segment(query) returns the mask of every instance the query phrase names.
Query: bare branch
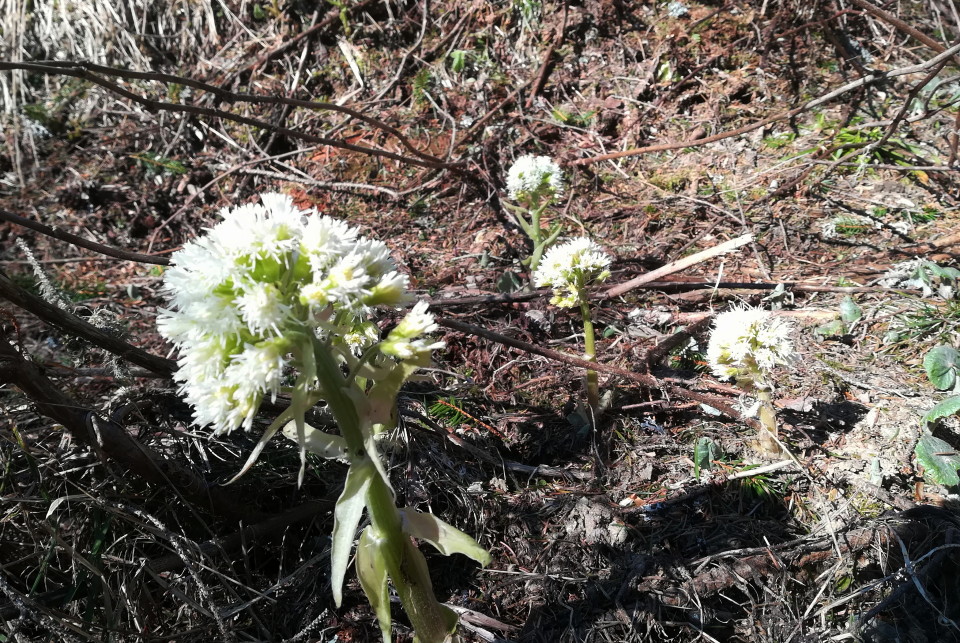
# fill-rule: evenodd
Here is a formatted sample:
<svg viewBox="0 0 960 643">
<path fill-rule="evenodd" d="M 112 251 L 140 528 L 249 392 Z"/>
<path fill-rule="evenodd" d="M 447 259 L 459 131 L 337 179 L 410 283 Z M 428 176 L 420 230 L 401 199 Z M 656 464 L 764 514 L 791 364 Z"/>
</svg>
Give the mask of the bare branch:
<svg viewBox="0 0 960 643">
<path fill-rule="evenodd" d="M 83 338 L 91 343 L 135 364 L 156 373 L 169 376 L 176 370 L 175 362 L 152 354 L 109 334 L 74 315 L 18 287 L 7 275 L 0 271 L 0 296 L 35 315 L 44 321 L 62 330 Z"/>
<path fill-rule="evenodd" d="M 123 260 L 167 266 L 170 262 L 169 258 L 153 255 L 137 253 L 94 242 L 74 234 L 63 231 L 20 216 L 0 208 L 0 220 L 7 221 L 33 230 L 56 239 L 64 241 L 76 246 L 88 249 L 103 255 Z"/>
</svg>

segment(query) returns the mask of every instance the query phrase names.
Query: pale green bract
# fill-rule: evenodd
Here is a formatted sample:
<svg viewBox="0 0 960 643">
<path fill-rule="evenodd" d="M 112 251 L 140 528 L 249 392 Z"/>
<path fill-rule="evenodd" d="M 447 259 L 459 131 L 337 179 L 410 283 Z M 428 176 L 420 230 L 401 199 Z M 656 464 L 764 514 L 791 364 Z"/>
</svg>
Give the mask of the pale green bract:
<svg viewBox="0 0 960 643">
<path fill-rule="evenodd" d="M 357 229 L 313 210 L 298 210 L 288 195 L 262 194 L 262 203 L 221 209 L 222 221 L 175 253 L 163 280 L 173 306 L 158 315 L 159 332 L 179 349 L 177 380 L 198 425 L 211 425 L 216 433 L 226 433 L 241 427 L 249 430 L 264 395 L 276 396 L 290 380 L 295 365 L 292 355 L 301 339 L 312 334 L 325 340 L 345 363 L 377 343 L 377 330 L 366 318 L 373 305 L 396 306 L 407 301 L 407 277 L 397 271 L 385 243 L 361 237 Z M 418 336 L 436 328 L 423 303 L 410 311 L 412 321 L 399 324 L 410 331 L 383 344 L 383 354 L 408 360 L 442 346 Z"/>
<path fill-rule="evenodd" d="M 716 317 L 707 352 L 707 362 L 716 377 L 738 379 L 747 377 L 760 386 L 766 386 L 769 371 L 775 366 L 789 363 L 795 353 L 790 337 L 793 327 L 790 323 L 762 309 L 742 306 L 720 314 Z"/>
<path fill-rule="evenodd" d="M 597 244 L 585 236 L 552 247 L 547 251 L 534 275 L 534 284 L 539 287 L 550 287 L 555 291 L 550 303 L 559 307 L 577 307 L 586 301 L 586 289 L 590 284 L 603 281 L 610 275 L 608 268 L 612 258 Z"/>
</svg>

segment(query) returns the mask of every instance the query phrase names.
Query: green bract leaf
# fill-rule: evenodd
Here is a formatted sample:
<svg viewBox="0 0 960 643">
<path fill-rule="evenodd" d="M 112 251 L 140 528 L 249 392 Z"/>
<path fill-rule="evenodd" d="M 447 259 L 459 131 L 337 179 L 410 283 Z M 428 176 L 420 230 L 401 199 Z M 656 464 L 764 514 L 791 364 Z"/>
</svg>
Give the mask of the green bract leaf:
<svg viewBox="0 0 960 643">
<path fill-rule="evenodd" d="M 842 301 L 840 305 L 840 311 L 841 319 L 848 324 L 858 321 L 862 316 L 862 310 L 851 297 L 847 296 Z"/>
<path fill-rule="evenodd" d="M 816 327 L 813 332 L 820 337 L 834 337 L 844 335 L 847 333 L 847 325 L 841 320 L 837 319 L 823 324 Z"/>
<path fill-rule="evenodd" d="M 331 578 L 332 590 L 337 608 L 342 604 L 342 586 L 356 532 L 366 501 L 366 491 L 370 484 L 372 471 L 368 468 L 352 467 L 347 472 L 344 490 L 335 506 L 331 551 Z"/>
<path fill-rule="evenodd" d="M 428 542 L 444 555 L 459 553 L 467 556 L 484 566 L 490 563 L 492 556 L 485 550 L 471 537 L 447 523 L 432 514 L 422 513 L 412 509 L 406 509 L 401 511 L 404 522 L 404 532 L 412 536 Z"/>
<path fill-rule="evenodd" d="M 375 612 L 381 631 L 384 643 L 391 643 L 391 615 L 386 564 L 385 559 L 380 550 L 381 545 L 378 537 L 373 535 L 373 527 L 369 526 L 363 531 L 358 543 L 356 562 L 356 570 L 363 590 Z"/>
<path fill-rule="evenodd" d="M 302 446 L 305 450 L 327 459 L 346 459 L 346 443 L 343 437 L 326 433 L 304 423 L 304 435 L 302 439 L 297 434 L 296 421 L 289 421 L 282 431 L 284 436 Z"/>
<path fill-rule="evenodd" d="M 931 349 L 924 358 L 923 365 L 931 382 L 938 390 L 946 390 L 952 388 L 956 384 L 958 365 L 960 354 L 957 350 L 950 346 L 943 345 Z"/>
<path fill-rule="evenodd" d="M 281 427 L 283 422 L 287 420 L 292 412 L 292 407 L 277 417 L 271 425 L 266 429 L 241 469 L 236 475 L 224 484 L 224 486 L 231 484 L 245 474 L 256 462 L 259 456 L 269 441 Z"/>
<path fill-rule="evenodd" d="M 922 420 L 925 426 L 939 419 L 960 413 L 960 396 L 953 396 L 943 400 L 925 414 Z"/>
<path fill-rule="evenodd" d="M 928 434 L 921 437 L 915 449 L 918 462 L 924 467 L 924 477 L 928 480 L 944 486 L 955 486 L 960 483 L 960 477 L 957 472 L 960 467 L 960 457 L 950 443 Z"/>
<path fill-rule="evenodd" d="M 716 460 L 719 454 L 719 450 L 714 442 L 709 437 L 701 437 L 696 443 L 694 455 L 694 477 L 699 480 L 701 469 L 711 470 L 713 460 Z"/>
</svg>

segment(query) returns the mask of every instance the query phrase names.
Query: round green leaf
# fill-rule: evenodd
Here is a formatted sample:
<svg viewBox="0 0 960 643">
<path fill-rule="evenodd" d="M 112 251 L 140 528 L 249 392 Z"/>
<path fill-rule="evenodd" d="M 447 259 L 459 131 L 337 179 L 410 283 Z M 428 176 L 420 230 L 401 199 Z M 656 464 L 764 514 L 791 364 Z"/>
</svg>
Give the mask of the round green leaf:
<svg viewBox="0 0 960 643">
<path fill-rule="evenodd" d="M 951 346 L 942 345 L 931 349 L 924 358 L 923 365 L 931 382 L 938 390 L 946 390 L 953 387 L 957 378 L 958 362 L 960 362 L 960 353 Z"/>
<path fill-rule="evenodd" d="M 960 396 L 952 396 L 943 400 L 931 409 L 923 418 L 923 423 L 926 425 L 942 418 L 951 416 L 960 412 Z"/>
<path fill-rule="evenodd" d="M 840 305 L 840 314 L 843 321 L 847 323 L 853 323 L 859 320 L 862 316 L 862 310 L 850 296 L 846 296 L 842 301 Z"/>
<path fill-rule="evenodd" d="M 928 434 L 921 437 L 915 449 L 917 460 L 923 466 L 925 479 L 934 483 L 946 486 L 955 486 L 960 483 L 960 477 L 957 472 L 960 467 L 960 457 L 950 443 Z"/>
</svg>

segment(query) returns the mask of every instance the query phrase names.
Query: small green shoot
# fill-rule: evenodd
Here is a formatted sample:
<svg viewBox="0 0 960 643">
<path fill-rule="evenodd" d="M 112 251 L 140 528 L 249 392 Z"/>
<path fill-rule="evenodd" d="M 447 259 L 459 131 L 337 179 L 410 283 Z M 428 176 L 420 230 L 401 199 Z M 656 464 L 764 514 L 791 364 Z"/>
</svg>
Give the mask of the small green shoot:
<svg viewBox="0 0 960 643">
<path fill-rule="evenodd" d="M 131 155 L 140 165 L 146 169 L 148 173 L 157 174 L 169 173 L 171 174 L 182 175 L 187 173 L 188 169 L 182 162 L 164 157 L 150 152 L 143 152 L 145 153 Z"/>
<path fill-rule="evenodd" d="M 846 296 L 842 301 L 840 305 L 840 313 L 842 321 L 851 325 L 862 318 L 862 310 L 853 299 L 852 297 Z"/>
<path fill-rule="evenodd" d="M 464 71 L 466 65 L 469 52 L 462 50 L 454 50 L 449 54 L 450 66 L 451 71 L 458 74 Z"/>
<path fill-rule="evenodd" d="M 694 452 L 694 478 L 700 480 L 702 471 L 708 471 L 712 469 L 714 461 L 718 460 L 722 454 L 719 448 L 713 440 L 708 437 L 702 437 L 697 440 Z"/>
</svg>

